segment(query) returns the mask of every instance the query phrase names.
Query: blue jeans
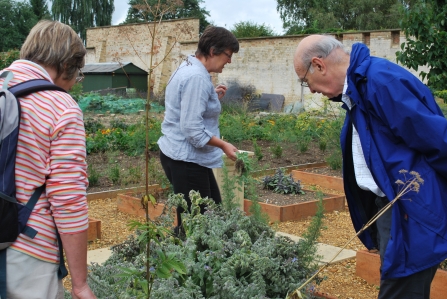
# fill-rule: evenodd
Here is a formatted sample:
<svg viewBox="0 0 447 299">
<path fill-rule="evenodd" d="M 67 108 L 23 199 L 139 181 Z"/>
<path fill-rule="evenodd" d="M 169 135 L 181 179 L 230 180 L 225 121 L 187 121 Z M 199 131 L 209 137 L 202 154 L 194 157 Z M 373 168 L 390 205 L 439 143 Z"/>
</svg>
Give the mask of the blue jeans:
<svg viewBox="0 0 447 299">
<path fill-rule="evenodd" d="M 434 266 L 406 277 L 385 280 L 381 280 L 378 299 L 430 299 L 430 289 L 431 283 L 437 270 L 438 266 Z M 376 222 L 378 233 L 379 250 L 382 263 L 383 263 L 383 254 L 387 246 L 390 236 L 392 213 L 392 208 L 388 209 Z M 377 197 L 376 204 L 380 210 L 383 207 L 390 201 L 386 198 Z"/>
<path fill-rule="evenodd" d="M 174 160 L 168 157 L 160 151 L 160 160 L 165 173 L 173 188 L 174 194 L 183 194 L 189 209 L 191 206 L 191 201 L 189 197 L 189 192 L 192 190 L 198 191 L 202 198 L 207 197 L 213 199 L 215 203 L 220 204 L 222 201 L 218 185 L 214 176 L 212 169 L 201 166 L 195 163 Z M 178 225 L 181 226 L 181 213 L 184 212 L 183 208 L 177 208 L 177 215 Z M 201 207 L 201 213 L 204 213 L 204 207 Z"/>
</svg>

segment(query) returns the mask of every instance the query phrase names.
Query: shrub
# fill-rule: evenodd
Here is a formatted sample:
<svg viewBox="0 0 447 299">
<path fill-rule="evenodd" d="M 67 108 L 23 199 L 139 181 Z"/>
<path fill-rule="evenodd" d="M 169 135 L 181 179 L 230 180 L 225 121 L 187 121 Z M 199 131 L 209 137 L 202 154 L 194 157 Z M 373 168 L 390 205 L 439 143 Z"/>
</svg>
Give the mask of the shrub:
<svg viewBox="0 0 447 299">
<path fill-rule="evenodd" d="M 435 90 L 434 95 L 437 97 L 441 98 L 443 100 L 444 104 L 447 104 L 447 90 L 439 90 L 441 91 L 436 91 Z"/>
<path fill-rule="evenodd" d="M 20 57 L 20 51 L 18 50 L 10 50 L 6 52 L 0 52 L 0 70 L 2 70 L 5 68 L 9 67 L 14 61 L 19 59 Z"/>
<path fill-rule="evenodd" d="M 303 194 L 304 192 L 301 187 L 300 181 L 295 181 L 290 173 L 287 177 L 284 173 L 284 170 L 280 167 L 273 176 L 265 176 L 263 179 L 264 189 L 272 190 L 277 193 L 286 194 Z"/>
</svg>

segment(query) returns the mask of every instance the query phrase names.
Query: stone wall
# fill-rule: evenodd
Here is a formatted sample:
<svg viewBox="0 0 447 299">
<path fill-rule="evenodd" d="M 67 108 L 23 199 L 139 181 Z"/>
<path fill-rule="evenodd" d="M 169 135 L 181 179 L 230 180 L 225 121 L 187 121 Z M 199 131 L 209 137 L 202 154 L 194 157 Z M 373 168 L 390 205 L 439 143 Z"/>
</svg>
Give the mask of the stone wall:
<svg viewBox="0 0 447 299">
<path fill-rule="evenodd" d="M 304 88 L 303 94 L 293 67 L 293 55 L 298 44 L 306 35 L 276 37 L 240 39 L 240 52 L 233 55 L 232 63 L 226 65 L 222 73 L 213 75 L 213 82 L 228 84 L 232 81 L 236 81 L 240 84 L 255 86 L 257 93 L 282 94 L 285 98 L 285 106 L 290 106 L 303 100 L 305 108 L 316 108 L 321 106 L 321 95 L 311 94 L 308 88 Z M 149 70 L 150 38 L 146 24 L 115 26 L 87 29 L 87 45 L 88 49 L 87 62 L 129 61 L 145 70 Z M 197 18 L 162 22 L 153 65 L 160 63 L 154 70 L 154 80 L 150 83 L 156 93 L 166 86 L 170 76 L 185 57 L 196 51 L 199 34 L 199 23 Z M 372 55 L 382 57 L 396 62 L 395 52 L 400 50 L 400 44 L 405 43 L 405 35 L 397 29 L 393 30 L 354 32 L 350 32 L 333 35 L 349 49 L 357 42 L 365 43 L 370 49 Z M 166 60 L 160 61 L 165 55 L 169 55 Z M 428 71 L 425 67 L 418 70 Z M 135 49 L 139 54 L 135 56 Z M 172 46 L 172 52 L 168 51 Z"/>
<path fill-rule="evenodd" d="M 154 92 L 158 92 L 167 82 L 172 71 L 171 66 L 176 64 L 180 49 L 180 41 L 197 41 L 199 37 L 199 19 L 183 19 L 166 21 L 157 24 L 156 29 L 155 39 L 152 38 L 154 27 L 154 23 L 135 24 L 115 26 L 95 27 L 87 30 L 87 50 L 86 63 L 115 62 L 131 62 L 137 66 L 147 71 L 153 70 L 152 82 L 147 85 L 152 87 Z M 154 51 L 151 65 L 151 50 L 152 40 L 154 43 Z M 167 56 L 167 61 L 162 59 Z"/>
</svg>

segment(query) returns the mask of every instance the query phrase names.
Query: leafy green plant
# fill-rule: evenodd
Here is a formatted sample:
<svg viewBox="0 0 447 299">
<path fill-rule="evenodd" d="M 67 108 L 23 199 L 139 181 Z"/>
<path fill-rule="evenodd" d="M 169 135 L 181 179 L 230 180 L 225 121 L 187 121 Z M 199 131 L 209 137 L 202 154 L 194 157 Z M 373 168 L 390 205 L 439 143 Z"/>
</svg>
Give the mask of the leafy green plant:
<svg viewBox="0 0 447 299">
<path fill-rule="evenodd" d="M 135 184 L 142 183 L 142 175 L 143 173 L 141 168 L 138 164 L 138 166 L 128 168 L 128 174 L 125 179 L 125 184 Z"/>
<path fill-rule="evenodd" d="M 282 146 L 278 143 L 277 143 L 269 149 L 271 150 L 271 151 L 273 155 L 273 157 L 277 158 L 281 158 L 283 154 L 283 150 Z"/>
<path fill-rule="evenodd" d="M 93 187 L 98 185 L 100 176 L 100 173 L 95 169 L 94 169 L 92 165 L 88 165 L 88 174 L 89 186 Z"/>
<path fill-rule="evenodd" d="M 258 161 L 262 160 L 263 156 L 262 150 L 260 146 L 257 143 L 255 139 L 253 139 L 253 142 L 254 154 Z"/>
<path fill-rule="evenodd" d="M 120 183 L 121 179 L 120 169 L 119 165 L 114 165 L 109 168 L 109 179 L 113 182 L 111 183 L 115 184 L 115 185 Z"/>
<path fill-rule="evenodd" d="M 447 90 L 438 90 L 440 91 L 436 91 L 435 90 L 434 95 L 437 97 L 441 98 L 443 100 L 444 104 L 447 104 Z"/>
<path fill-rule="evenodd" d="M 126 130 L 129 126 L 121 119 L 115 119 L 110 122 L 110 126 L 113 128 L 117 128 L 118 130 L 118 128 L 122 130 Z"/>
<path fill-rule="evenodd" d="M 140 231 L 150 231 L 150 244 L 148 253 L 144 244 L 147 236 L 139 235 L 112 249 L 112 256 L 102 265 L 93 264 L 89 269 L 89 283 L 98 298 L 146 298 L 145 288 L 150 290 L 150 298 L 155 299 L 170 298 L 175 299 L 212 298 L 216 299 L 239 298 L 283 298 L 314 272 L 317 266 L 316 259 L 315 233 L 308 234 L 305 241 L 294 242 L 287 237 L 277 237 L 269 225 L 259 221 L 238 209 L 226 210 L 209 199 L 200 197 L 199 192 L 191 191 L 191 211 L 182 215 L 186 236 L 184 242 L 172 237 L 169 231 L 160 229 L 154 221 L 153 226 L 144 228 Z M 169 211 L 173 206 L 186 205 L 182 195 L 170 195 L 165 211 Z M 149 263 L 150 275 L 149 284 L 143 283 L 145 263 Z M 203 203 L 207 206 L 205 214 L 200 214 L 200 207 Z M 164 269 L 161 276 L 157 274 L 159 269 Z"/>
<path fill-rule="evenodd" d="M 83 92 L 83 87 L 82 83 L 77 83 L 73 85 L 73 86 L 69 91 L 69 93 L 76 102 L 77 102 L 82 98 Z"/>
<path fill-rule="evenodd" d="M 262 181 L 263 181 L 264 189 L 272 190 L 277 193 L 284 194 L 305 194 L 301 187 L 301 183 L 299 180 L 297 181 L 294 180 L 291 174 L 285 175 L 283 168 L 279 168 L 273 176 L 265 176 Z"/>
<path fill-rule="evenodd" d="M 342 165 L 342 157 L 341 150 L 339 149 L 334 151 L 333 151 L 330 156 L 326 158 L 326 161 L 330 167 L 330 168 L 334 170 L 341 169 Z"/>
<path fill-rule="evenodd" d="M 91 118 L 87 118 L 84 120 L 84 124 L 85 130 L 87 134 L 91 134 L 95 133 L 99 130 L 101 130 L 105 128 L 104 126 L 99 120 Z"/>
<path fill-rule="evenodd" d="M 311 142 L 311 137 L 307 135 L 303 136 L 302 135 L 298 142 L 298 146 L 301 153 L 304 153 L 308 151 L 310 142 Z"/>
<path fill-rule="evenodd" d="M 325 152 L 327 148 L 327 141 L 324 139 L 320 139 L 319 142 L 319 149 L 323 152 Z"/>
</svg>

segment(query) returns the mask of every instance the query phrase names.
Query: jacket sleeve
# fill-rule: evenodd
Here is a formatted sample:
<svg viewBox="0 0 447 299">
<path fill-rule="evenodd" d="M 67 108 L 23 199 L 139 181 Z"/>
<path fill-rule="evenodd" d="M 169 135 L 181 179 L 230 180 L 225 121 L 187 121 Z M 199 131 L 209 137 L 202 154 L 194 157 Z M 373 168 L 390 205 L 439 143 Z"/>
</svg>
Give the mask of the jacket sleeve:
<svg viewBox="0 0 447 299">
<path fill-rule="evenodd" d="M 447 122 L 429 89 L 416 78 L 411 78 L 397 77 L 389 83 L 375 86 L 375 101 L 371 105 L 378 105 L 373 109 L 378 112 L 380 118 L 391 131 L 398 140 L 404 143 L 410 148 L 421 153 L 434 170 L 447 179 Z"/>
</svg>

